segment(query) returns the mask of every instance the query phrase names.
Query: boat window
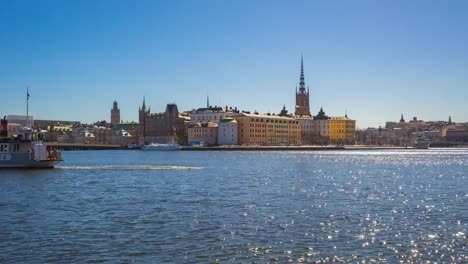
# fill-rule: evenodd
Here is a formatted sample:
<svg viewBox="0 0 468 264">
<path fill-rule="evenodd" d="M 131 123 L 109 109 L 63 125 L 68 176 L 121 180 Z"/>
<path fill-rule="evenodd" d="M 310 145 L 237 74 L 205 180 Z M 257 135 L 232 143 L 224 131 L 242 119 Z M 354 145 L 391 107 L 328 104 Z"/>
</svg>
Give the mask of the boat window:
<svg viewBox="0 0 468 264">
<path fill-rule="evenodd" d="M 8 152 L 9 151 L 8 148 L 9 144 L 1 144 L 0 147 L 0 152 Z"/>
</svg>

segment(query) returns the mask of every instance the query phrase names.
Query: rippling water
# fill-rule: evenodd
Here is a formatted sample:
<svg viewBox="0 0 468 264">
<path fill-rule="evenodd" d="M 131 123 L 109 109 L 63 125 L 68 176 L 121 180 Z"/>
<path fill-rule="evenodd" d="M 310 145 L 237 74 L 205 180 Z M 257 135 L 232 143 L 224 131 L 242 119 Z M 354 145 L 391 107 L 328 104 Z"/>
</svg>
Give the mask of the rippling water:
<svg viewBox="0 0 468 264">
<path fill-rule="evenodd" d="M 317 152 L 157 152 L 121 151 L 89 151 L 63 152 L 65 161 L 58 169 L 34 171 L 0 170 L 0 263 L 37 262 L 67 262 L 226 263 L 372 262 L 388 263 L 405 262 L 468 262 L 468 150 L 431 150 L 425 151 L 329 151 Z"/>
</svg>

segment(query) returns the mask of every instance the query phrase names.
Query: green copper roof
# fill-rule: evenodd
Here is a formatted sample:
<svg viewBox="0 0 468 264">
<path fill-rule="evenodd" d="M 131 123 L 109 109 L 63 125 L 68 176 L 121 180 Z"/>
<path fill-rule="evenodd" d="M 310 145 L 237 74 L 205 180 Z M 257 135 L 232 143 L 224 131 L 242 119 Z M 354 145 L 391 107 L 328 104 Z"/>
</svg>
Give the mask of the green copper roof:
<svg viewBox="0 0 468 264">
<path fill-rule="evenodd" d="M 234 118 L 227 117 L 222 119 L 221 118 L 220 123 L 237 122 Z"/>
</svg>

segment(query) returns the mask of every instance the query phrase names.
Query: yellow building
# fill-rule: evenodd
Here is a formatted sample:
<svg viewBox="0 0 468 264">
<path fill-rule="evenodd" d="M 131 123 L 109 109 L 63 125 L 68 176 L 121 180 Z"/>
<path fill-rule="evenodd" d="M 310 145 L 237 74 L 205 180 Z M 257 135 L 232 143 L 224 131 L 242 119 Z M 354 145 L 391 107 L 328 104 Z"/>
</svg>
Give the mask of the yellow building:
<svg viewBox="0 0 468 264">
<path fill-rule="evenodd" d="M 256 114 L 242 113 L 233 117 L 238 123 L 239 144 L 254 145 L 301 145 L 301 127 L 298 121 L 293 118 L 273 115 L 264 115 Z"/>
<path fill-rule="evenodd" d="M 203 143 L 207 145 L 216 145 L 218 142 L 218 124 L 213 122 L 201 122 L 203 123 L 198 123 L 190 124 L 187 129 L 188 133 L 188 143 L 191 144 L 198 144 Z"/>
<path fill-rule="evenodd" d="M 356 120 L 352 120 L 346 116 L 344 117 L 331 117 L 329 120 L 329 137 L 330 143 L 335 144 L 354 144 L 355 140 L 356 128 Z"/>
</svg>

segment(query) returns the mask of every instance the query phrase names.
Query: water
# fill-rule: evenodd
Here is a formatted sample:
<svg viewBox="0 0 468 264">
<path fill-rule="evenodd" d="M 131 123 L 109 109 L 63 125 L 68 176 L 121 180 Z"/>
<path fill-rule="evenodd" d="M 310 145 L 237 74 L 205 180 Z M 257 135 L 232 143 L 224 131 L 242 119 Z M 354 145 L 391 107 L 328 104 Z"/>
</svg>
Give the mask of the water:
<svg viewBox="0 0 468 264">
<path fill-rule="evenodd" d="M 0 170 L 0 263 L 88 262 L 185 263 L 240 263 L 377 262 L 383 263 L 410 262 L 468 262 L 468 150 L 434 150 L 404 151 L 242 152 L 181 152 L 95 151 L 63 152 L 65 161 L 58 169 L 36 171 Z"/>
</svg>

